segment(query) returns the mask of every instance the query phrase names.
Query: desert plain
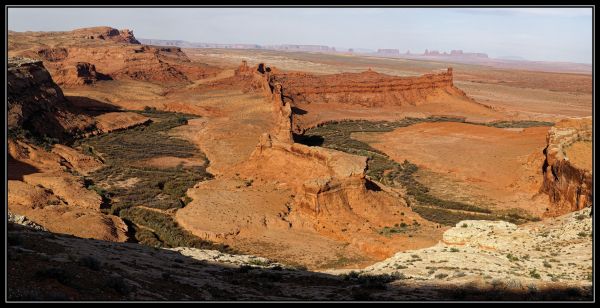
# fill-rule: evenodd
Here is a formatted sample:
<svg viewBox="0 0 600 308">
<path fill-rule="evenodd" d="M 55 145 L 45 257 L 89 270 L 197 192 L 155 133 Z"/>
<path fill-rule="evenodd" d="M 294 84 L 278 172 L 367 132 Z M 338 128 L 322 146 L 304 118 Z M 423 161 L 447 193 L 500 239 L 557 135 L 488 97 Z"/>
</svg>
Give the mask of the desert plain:
<svg viewBox="0 0 600 308">
<path fill-rule="evenodd" d="M 498 293 L 510 299 L 588 299 L 592 284 L 592 75 L 587 72 L 523 70 L 467 64 L 349 54 L 239 49 L 186 48 L 140 44 L 131 31 L 101 27 L 62 32 L 8 32 L 8 209 L 12 223 L 9 227 L 9 299 L 343 299 L 497 299 Z M 80 278 L 87 271 L 101 278 L 93 283 Z"/>
</svg>

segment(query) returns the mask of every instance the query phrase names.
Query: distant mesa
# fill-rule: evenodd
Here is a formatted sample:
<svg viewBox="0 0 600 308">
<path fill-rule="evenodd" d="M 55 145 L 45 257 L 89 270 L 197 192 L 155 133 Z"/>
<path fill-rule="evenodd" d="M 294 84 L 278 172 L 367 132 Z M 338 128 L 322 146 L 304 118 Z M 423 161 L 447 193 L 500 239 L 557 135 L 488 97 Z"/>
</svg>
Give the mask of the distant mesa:
<svg viewBox="0 0 600 308">
<path fill-rule="evenodd" d="M 377 54 L 386 55 L 400 55 L 400 51 L 397 49 L 378 49 L 377 52 Z"/>
<path fill-rule="evenodd" d="M 424 56 L 435 57 L 441 56 L 448 57 L 458 57 L 479 58 L 488 58 L 488 55 L 484 53 L 479 53 L 465 52 L 462 50 L 451 50 L 450 53 L 445 52 L 441 53 L 437 50 L 430 50 L 426 49 L 422 55 Z"/>
<path fill-rule="evenodd" d="M 134 36 L 132 31 L 128 29 L 119 30 L 109 27 L 93 27 L 89 28 L 84 28 L 73 30 L 73 34 L 80 35 L 87 39 L 112 40 L 112 41 L 125 43 L 132 44 L 141 44 Z"/>
</svg>

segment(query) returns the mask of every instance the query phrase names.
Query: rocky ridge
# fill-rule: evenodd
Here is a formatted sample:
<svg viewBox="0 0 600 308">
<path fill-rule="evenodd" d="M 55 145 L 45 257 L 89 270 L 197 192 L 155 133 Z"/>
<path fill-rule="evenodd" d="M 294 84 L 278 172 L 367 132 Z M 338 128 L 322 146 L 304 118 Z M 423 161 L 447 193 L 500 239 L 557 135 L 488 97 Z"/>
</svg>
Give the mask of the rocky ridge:
<svg viewBox="0 0 600 308">
<path fill-rule="evenodd" d="M 544 177 L 541 191 L 549 195 L 550 200 L 556 206 L 551 208 L 548 214 L 555 216 L 579 210 L 592 205 L 593 198 L 592 171 L 573 163 L 566 154 L 569 147 L 577 143 L 592 143 L 592 117 L 584 118 L 567 119 L 558 123 L 548 131 L 547 140 L 547 147 L 544 149 L 545 159 L 542 169 Z M 590 162 L 592 161 L 591 153 L 580 154 L 582 160 Z"/>
<path fill-rule="evenodd" d="M 293 101 L 296 105 L 316 103 L 334 103 L 362 105 L 368 107 L 378 107 L 386 105 L 401 106 L 406 104 L 417 105 L 426 101 L 427 97 L 440 92 L 446 92 L 455 95 L 465 96 L 464 92 L 453 86 L 453 78 L 452 67 L 445 72 L 434 74 L 428 74 L 416 77 L 399 77 L 382 74 L 369 69 L 368 71 L 359 73 L 345 73 L 320 76 L 303 73 L 280 73 L 274 74 L 274 82 L 282 84 L 284 90 L 283 96 Z"/>
<path fill-rule="evenodd" d="M 113 79 L 118 80 L 136 80 L 165 83 L 191 83 L 191 80 L 215 76 L 219 70 L 210 66 L 192 63 L 179 47 L 165 47 L 142 45 L 135 39 L 132 30 L 119 30 L 108 27 L 95 27 L 63 32 L 9 32 L 9 56 L 23 56 L 44 61 L 50 72 L 57 83 L 62 86 L 75 86 L 85 84 L 91 84 L 101 80 Z"/>
</svg>

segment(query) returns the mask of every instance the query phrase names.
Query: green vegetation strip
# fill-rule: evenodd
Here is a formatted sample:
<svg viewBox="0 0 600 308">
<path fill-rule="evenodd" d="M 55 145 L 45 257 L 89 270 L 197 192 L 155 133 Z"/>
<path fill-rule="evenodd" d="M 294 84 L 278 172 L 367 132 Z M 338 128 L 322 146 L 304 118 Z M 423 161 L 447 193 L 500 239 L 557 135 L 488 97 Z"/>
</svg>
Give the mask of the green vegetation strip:
<svg viewBox="0 0 600 308">
<path fill-rule="evenodd" d="M 189 247 L 205 249 L 210 249 L 231 252 L 228 246 L 216 244 L 206 241 L 204 241 L 179 227 L 171 216 L 155 211 L 138 207 L 121 210 L 121 217 L 139 226 L 143 226 L 152 230 L 144 229 L 139 228 L 136 232 L 135 236 L 140 243 L 152 246 L 183 247 Z"/>
<path fill-rule="evenodd" d="M 97 157 L 105 163 L 103 168 L 85 177 L 86 186 L 100 194 L 103 199 L 103 212 L 116 215 L 134 223 L 135 236 L 139 242 L 153 246 L 164 246 L 173 247 L 182 246 L 199 247 L 207 244 L 183 230 L 167 215 L 134 207 L 143 206 L 164 210 L 181 208 L 191 200 L 186 195 L 187 190 L 198 182 L 213 178 L 206 170 L 208 160 L 194 145 L 185 140 L 173 137 L 168 135 L 169 130 L 187 123 L 194 116 L 151 110 L 146 110 L 140 114 L 151 117 L 151 123 L 128 129 L 78 140 L 73 144 L 85 153 Z M 205 165 L 184 167 L 181 163 L 175 167 L 157 167 L 148 165 L 145 161 L 166 156 L 181 158 L 197 158 L 206 161 Z"/>
<path fill-rule="evenodd" d="M 455 201 L 442 199 L 432 195 L 430 189 L 413 178 L 419 167 L 406 160 L 402 163 L 398 163 L 390 158 L 384 153 L 359 140 L 352 139 L 351 134 L 355 132 L 389 132 L 398 128 L 426 122 L 455 122 L 482 125 L 502 128 L 514 127 L 550 126 L 554 123 L 533 121 L 495 122 L 485 124 L 465 122 L 464 118 L 442 117 L 431 117 L 427 118 L 408 118 L 394 122 L 378 121 L 374 122 L 362 120 L 352 121 L 330 122 L 308 130 L 302 135 L 295 136 L 296 141 L 310 146 L 319 146 L 368 157 L 367 176 L 387 186 L 394 187 L 405 187 L 409 197 L 405 200 L 418 213 L 424 218 L 434 222 L 446 225 L 454 225 L 462 220 L 468 219 L 489 220 L 505 220 L 515 223 L 521 223 L 536 219 L 513 213 L 502 215 L 492 214 L 491 210 L 476 205 Z M 400 229 L 389 228 L 389 230 L 382 230 L 384 234 L 397 233 Z"/>
</svg>

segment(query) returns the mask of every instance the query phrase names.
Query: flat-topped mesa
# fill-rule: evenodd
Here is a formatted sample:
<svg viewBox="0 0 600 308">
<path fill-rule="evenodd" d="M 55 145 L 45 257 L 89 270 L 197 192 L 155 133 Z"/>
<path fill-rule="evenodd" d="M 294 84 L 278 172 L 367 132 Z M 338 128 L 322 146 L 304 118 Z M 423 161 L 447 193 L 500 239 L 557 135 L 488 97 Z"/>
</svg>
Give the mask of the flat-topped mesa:
<svg viewBox="0 0 600 308">
<path fill-rule="evenodd" d="M 93 83 L 97 80 L 105 79 L 124 80 L 136 80 L 152 82 L 177 84 L 181 83 L 190 84 L 194 80 L 216 76 L 221 69 L 211 66 L 192 62 L 179 47 L 166 47 L 142 45 L 137 41 L 130 30 L 119 30 L 109 27 L 94 27 L 61 32 L 9 32 L 9 56 L 22 56 L 42 60 L 57 84 L 64 86 L 74 86 Z"/>
<path fill-rule="evenodd" d="M 77 34 L 87 39 L 113 40 L 113 41 L 131 44 L 141 44 L 134 36 L 132 30 L 126 29 L 119 30 L 114 28 L 108 27 L 92 27 L 90 28 L 83 28 L 74 30 L 73 33 Z"/>
<path fill-rule="evenodd" d="M 281 73 L 273 74 L 273 82 L 282 83 L 284 91 L 284 96 L 297 104 L 326 103 L 336 103 L 361 105 L 370 107 L 389 106 L 416 105 L 426 102 L 428 97 L 443 92 L 454 95 L 465 96 L 465 93 L 454 86 L 452 68 L 448 68 L 447 71 L 436 74 L 428 74 L 416 77 L 401 77 L 382 74 L 371 70 L 359 73 L 346 73 L 326 75 L 321 76 L 303 73 Z"/>
<path fill-rule="evenodd" d="M 587 118 L 567 119 L 558 123 L 548 131 L 547 140 L 547 146 L 544 151 L 546 157 L 543 167 L 544 180 L 541 191 L 547 194 L 554 205 L 548 212 L 548 216 L 556 216 L 585 208 L 592 205 L 592 146 L 592 117 Z"/>
</svg>

